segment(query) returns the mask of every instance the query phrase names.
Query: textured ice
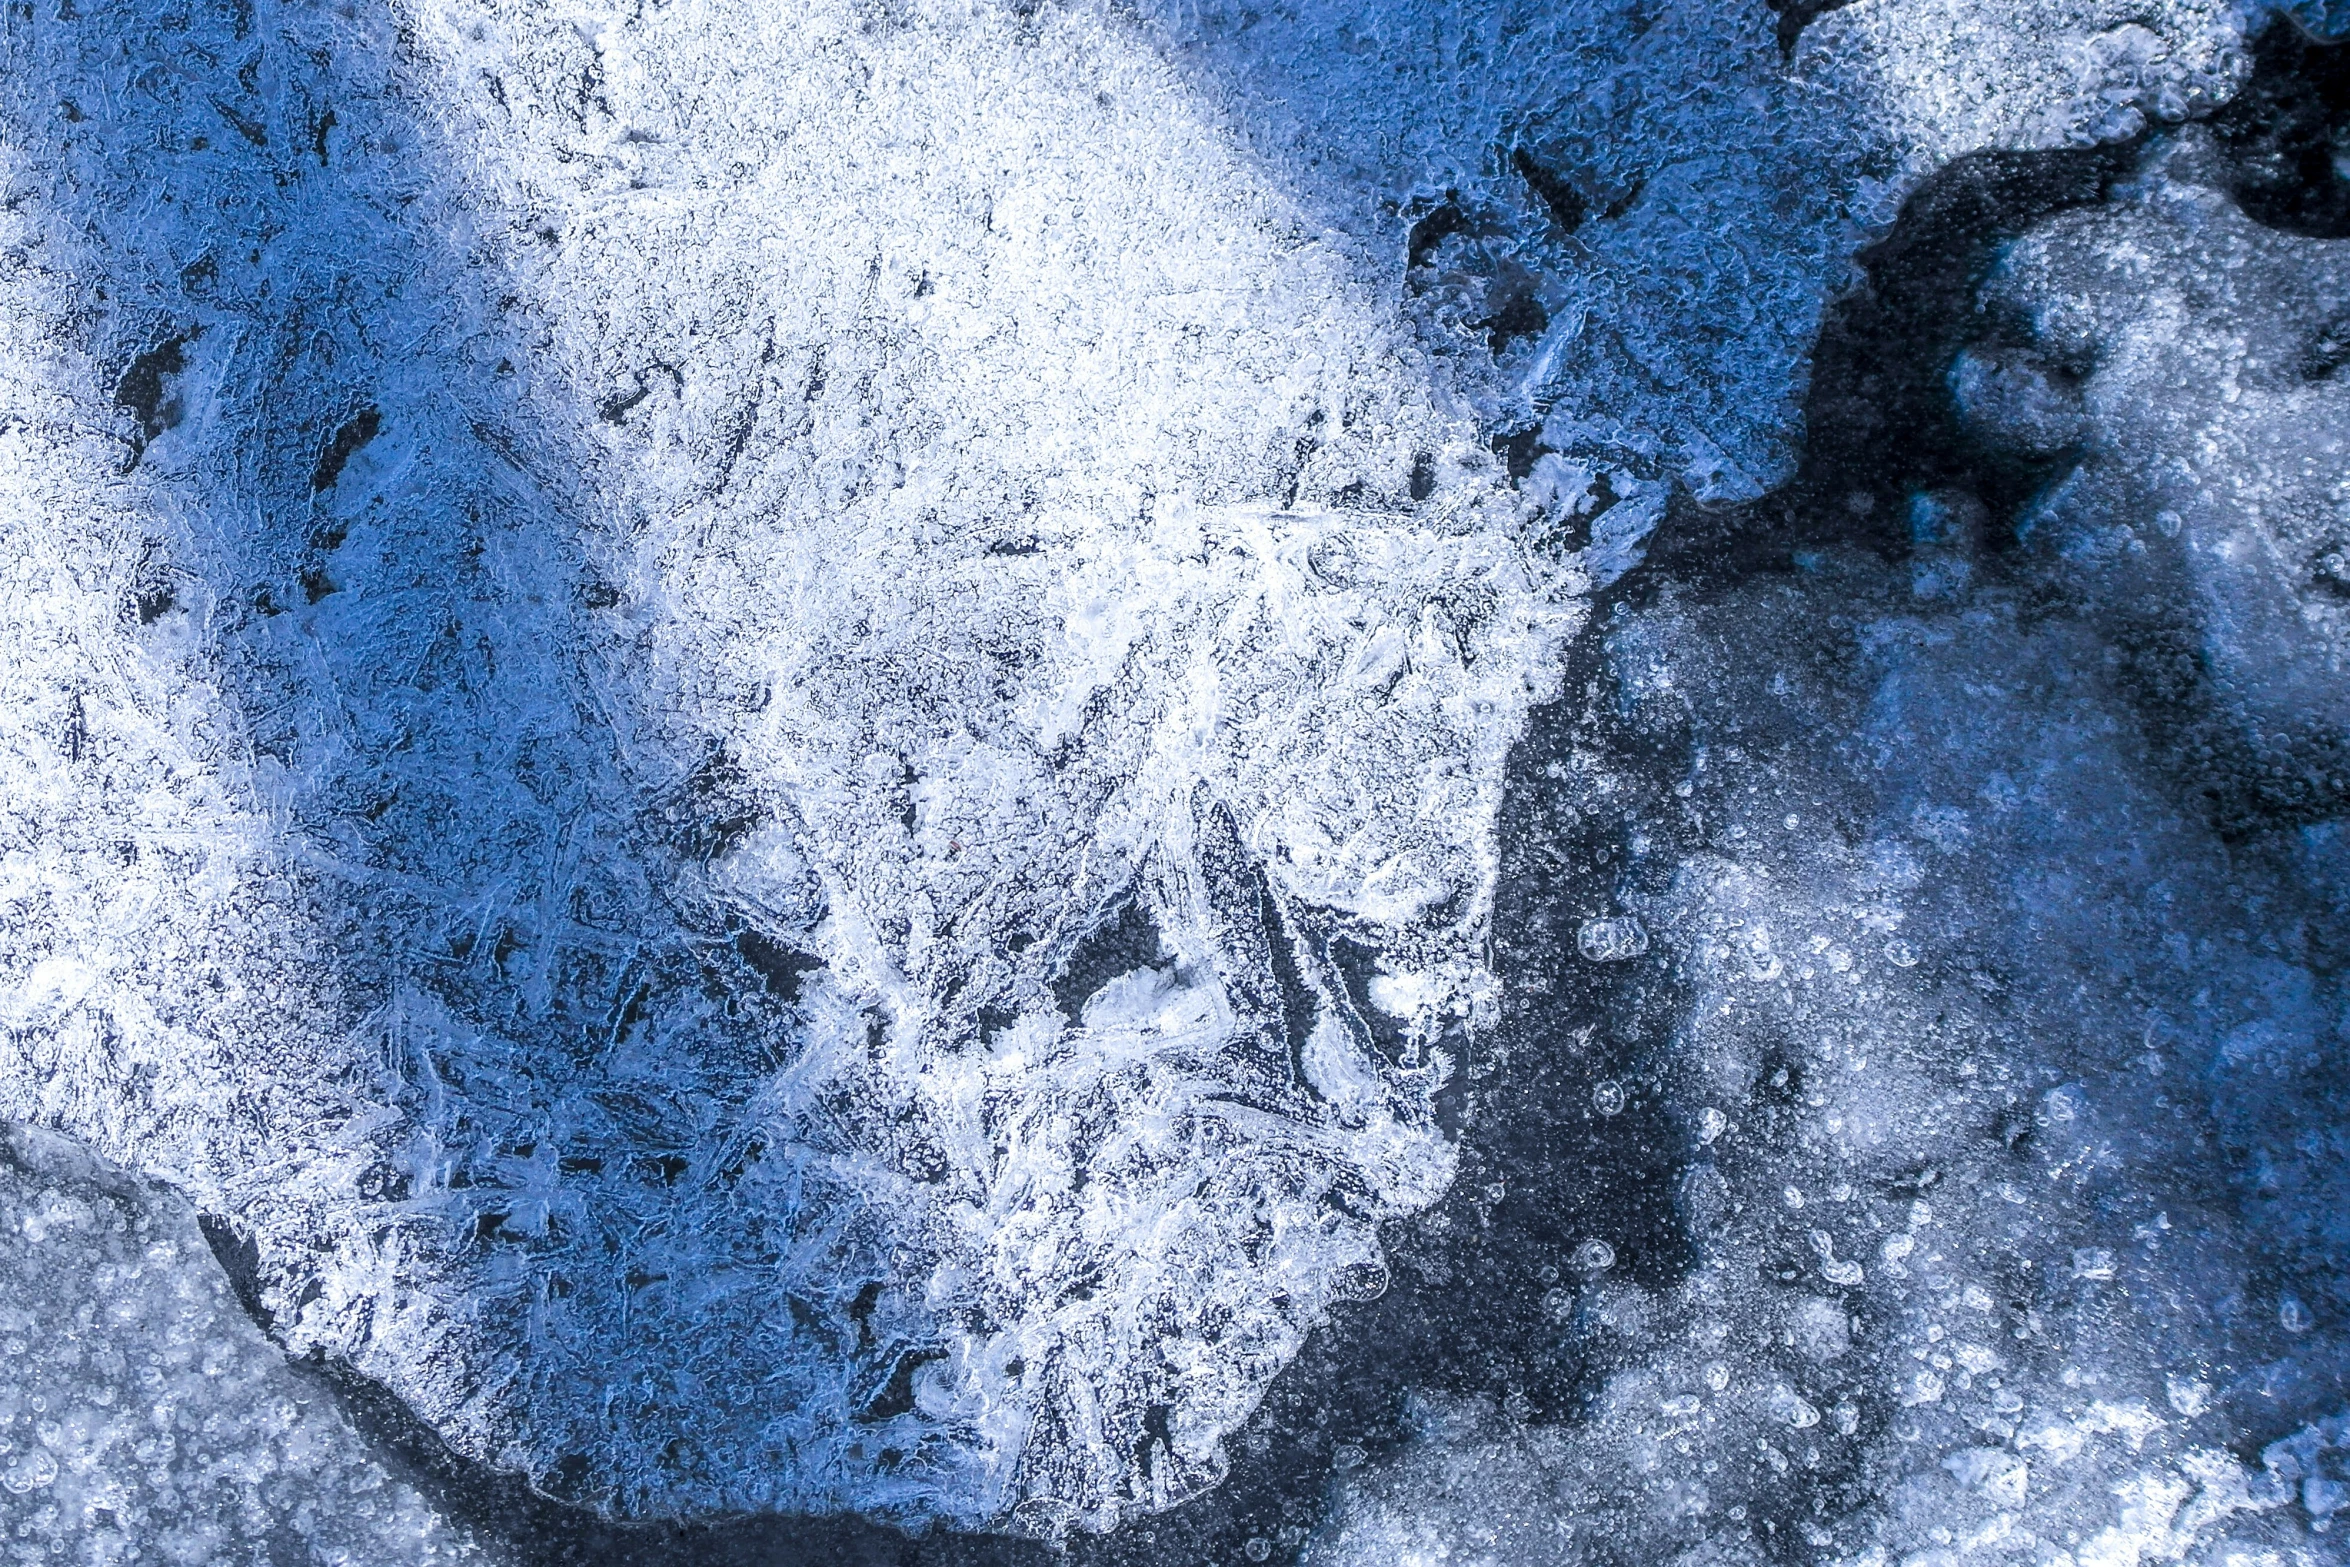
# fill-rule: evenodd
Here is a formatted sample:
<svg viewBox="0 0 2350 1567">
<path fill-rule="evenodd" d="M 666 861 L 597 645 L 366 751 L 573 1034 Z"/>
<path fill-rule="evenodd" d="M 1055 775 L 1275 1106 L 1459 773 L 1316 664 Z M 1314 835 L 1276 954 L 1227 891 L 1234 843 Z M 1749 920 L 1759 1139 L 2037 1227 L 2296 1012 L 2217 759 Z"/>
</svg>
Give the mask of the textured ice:
<svg viewBox="0 0 2350 1567">
<path fill-rule="evenodd" d="M 418 0 L 383 9 L 62 7 L 9 17 L 0 83 L 0 481 L 11 549 L 0 565 L 0 1108 L 174 1185 L 255 1252 L 258 1306 L 281 1343 L 375 1377 L 463 1454 L 621 1515 L 837 1510 L 1056 1535 L 1167 1507 L 1225 1475 L 1224 1442 L 1331 1308 L 1385 1286 L 1380 1233 L 1444 1193 L 1499 985 L 1488 967 L 1505 765 L 1598 591 L 1635 572 L 1675 493 L 1737 502 L 1787 478 L 1821 309 L 1921 178 L 1962 154 L 2108 142 L 2213 106 L 2242 79 L 2245 14 L 2226 4 L 1667 6 L 504 5 Z M 1834 1224 L 1808 1151 L 1741 1172 L 1738 1096 L 1769 1075 L 1706 985 L 1810 985 L 1924 1040 L 1952 958 L 1836 875 L 1992 898 L 1934 856 L 2035 865 L 1964 806 L 1786 745 L 1768 774 L 1706 737 L 1717 771 L 1786 794 L 1785 813 L 1735 816 L 1757 843 L 1634 907 L 1580 910 L 1559 945 L 1629 975 L 1697 961 L 1693 921 L 1721 920 L 1726 957 L 1669 1019 L 1693 1150 L 1797 1214 L 1797 1271 L 1927 1314 L 1943 1297 Z M 2095 659 L 1949 559 L 1941 625 L 1998 624 L 1969 673 L 1892 635 L 1822 681 L 1884 725 L 1907 682 L 2024 704 L 1981 740 L 2079 761 L 2017 659 Z M 1629 691 L 1685 668 L 1736 672 L 1697 729 L 1768 727 L 1752 654 L 1808 608 L 1760 600 L 1640 620 L 1611 639 Z M 1788 1237 L 1732 1227 L 1677 1294 L 1644 1296 L 1620 1236 L 1579 1239 L 1561 1312 L 1632 1345 L 1665 1344 Z M 1929 1092 L 1854 1074 L 1848 1126 L 1902 1124 L 1923 1103 L 2083 1084 L 2080 1119 L 2141 1114 L 2011 1012 L 2015 1048 Z M 1768 1429 L 1850 1439 L 1844 1404 L 1751 1342 L 1690 1373 Z M 2203 1449 L 2061 1394 L 2086 1474 L 2160 1489 Z M 2034 994 L 2078 1012 L 2118 938 L 2089 919 L 2048 932 L 1991 899 Z M 2029 1254 L 2072 1256 L 2092 1297 L 2145 1245 L 2086 1187 L 2034 1209 Z M 2123 794 L 2096 808 L 2111 845 L 2174 836 L 2184 876 L 2234 886 L 2179 810 Z M 1896 1347 L 1817 1292 L 1786 1327 L 1839 1367 L 1895 1362 Z M 2073 417 L 1995 355 L 1973 382 L 1985 431 Z M 1808 788 L 1886 826 L 1776 868 L 1768 822 L 1820 819 Z M 2325 1007 L 2284 974 L 2238 1055 L 2287 1061 Z M 2037 1340 L 2031 1371 L 1897 1364 L 1923 1420 L 1955 1420 L 1965 1377 L 2058 1377 Z M 2188 1353 L 2122 1333 L 2097 1397 L 2125 1411 Z M 2285 1182 L 2334 1179 L 2252 1096 L 2232 1115 Z M 2182 1030 L 2252 1002 L 2177 975 L 2155 1004 Z M 1455 1456 L 1525 1442 L 1430 1402 Z M 1411 1458 L 1362 1480 L 1442 1519 Z M 1681 1407 L 1682 1349 L 1626 1369 Z M 2016 1483 L 1988 1458 L 1946 1472 L 1986 1496 Z M 1333 1538 L 1387 1551 L 1359 1498 Z M 1640 1452 L 1627 1424 L 1546 1441 Z M 2278 1217 L 2257 1243 L 2328 1249 Z"/>
<path fill-rule="evenodd" d="M 12 1563 L 166 1563 L 197 1567 L 308 1562 L 366 1567 L 483 1561 L 483 1551 L 370 1454 L 325 1390 L 290 1368 L 230 1295 L 193 1214 L 176 1194 L 97 1163 L 55 1135 L 17 1126 L 0 1131 L 0 1276 L 11 1283 L 0 1314 L 0 1551 Z"/>
<path fill-rule="evenodd" d="M 1449 1178 L 1438 1103 L 1489 988 L 1479 960 L 1502 758 L 1576 616 L 1580 566 L 1522 546 L 1517 496 L 1393 319 L 1110 17 L 954 10 L 922 18 L 743 6 L 586 23 L 535 11 L 42 16 L 14 31 L 10 418 L 8 990 L 0 1105 L 175 1181 L 259 1250 L 260 1301 L 282 1341 L 377 1376 L 459 1447 L 574 1499 L 635 1514 L 771 1507 L 1093 1528 L 1213 1483 L 1219 1442 L 1331 1302 L 1381 1287 L 1376 1221 L 1423 1206 Z"/>
<path fill-rule="evenodd" d="M 1826 300 L 1851 285 L 1855 255 L 1889 227 L 1903 198 L 1930 172 L 1967 153 L 2061 147 L 2122 138 L 2225 100 L 2242 76 L 2244 11 L 2216 0 L 1861 3 L 1718 6 L 1675 0 L 1460 0 L 1357 7 L 1302 0 L 1250 5 L 1144 0 L 1175 56 L 1216 83 L 1264 158 L 1303 192 L 1316 220 L 1385 279 L 1409 228 L 1407 295 L 1492 427 L 1542 429 L 1546 444 L 1650 481 L 1671 475 L 1705 498 L 1746 499 L 1790 476 L 1798 447 L 1809 354 Z"/>
<path fill-rule="evenodd" d="M 2320 355 L 2345 300 L 2344 243 L 2254 225 L 2226 192 L 2215 144 L 2199 130 L 2156 145 L 2107 201 L 2051 220 L 2006 250 L 1952 380 L 1981 438 L 2018 456 L 2064 452 L 2071 473 L 2018 518 L 2016 548 L 1993 550 L 1982 501 L 1964 493 L 1918 495 L 1906 558 L 1824 545 L 1779 578 L 1669 582 L 1606 635 L 1606 690 L 1553 808 L 1629 855 L 1592 884 L 1657 935 L 1658 980 L 1601 983 L 1599 1026 L 1639 1047 L 1662 1118 L 1679 1138 L 1676 1213 L 1690 1253 L 1660 1278 L 1565 1277 L 1552 1296 L 1556 1357 L 1581 1357 L 1596 1386 L 1576 1421 L 1530 1427 L 1487 1399 L 1426 1394 L 1398 1456 L 1349 1476 L 1307 1562 L 1574 1561 L 1605 1553 L 1700 1561 L 2335 1562 L 2345 1348 L 2341 830 L 2345 777 L 2333 765 L 2336 594 L 2321 562 L 2338 546 L 2346 390 Z"/>
</svg>

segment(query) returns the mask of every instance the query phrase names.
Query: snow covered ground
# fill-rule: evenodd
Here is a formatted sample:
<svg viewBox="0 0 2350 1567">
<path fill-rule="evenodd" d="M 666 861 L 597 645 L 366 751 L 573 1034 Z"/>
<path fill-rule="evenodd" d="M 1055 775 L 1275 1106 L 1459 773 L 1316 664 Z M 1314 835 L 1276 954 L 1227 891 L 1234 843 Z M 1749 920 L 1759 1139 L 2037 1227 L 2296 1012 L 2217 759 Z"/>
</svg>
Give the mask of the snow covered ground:
<svg viewBox="0 0 2350 1567">
<path fill-rule="evenodd" d="M 1964 495 L 1923 496 L 1909 559 L 1828 540 L 1790 580 L 1643 556 L 1799 492 L 1813 344 L 1912 191 L 1966 158 L 2114 144 L 2217 110 L 2247 81 L 2252 14 L 2224 4 L 1641 5 L 413 4 L 35 7 L 0 33 L 0 508 L 0 1113 L 178 1190 L 244 1258 L 271 1337 L 378 1383 L 464 1458 L 622 1519 L 834 1512 L 1155 1550 L 1147 1516 L 1191 1517 L 1244 1558 L 2071 1553 L 2077 1562 L 2316 1550 L 2335 1487 L 2332 859 L 2334 245 L 2240 216 L 2247 154 L 2192 131 L 2111 198 L 2037 227 L 1995 280 L 1951 386 L 1986 464 L 2090 459 L 2000 553 Z M 1398 1358 L 1383 1440 L 1300 1426 L 1295 1357 L 1342 1358 L 1451 1284 L 1525 1306 L 1507 1352 Z M 74 1488 L 0 1494 L 0 1524 L 75 1558 L 128 1447 L 41 1440 Z M 1657 1134 L 1626 1171 L 1563 1175 L 1514 1115 L 1537 1083 L 1570 1090 L 1550 1111 Z M 1279 1524 L 1253 1522 L 1265 1481 L 1220 1501 L 1235 1437 L 1304 1454 Z M 1583 1217 L 1636 1166 L 1657 1241 Z M 470 1536 L 398 1490 L 403 1544 Z M 331 1421 L 329 1488 L 377 1472 Z"/>
</svg>

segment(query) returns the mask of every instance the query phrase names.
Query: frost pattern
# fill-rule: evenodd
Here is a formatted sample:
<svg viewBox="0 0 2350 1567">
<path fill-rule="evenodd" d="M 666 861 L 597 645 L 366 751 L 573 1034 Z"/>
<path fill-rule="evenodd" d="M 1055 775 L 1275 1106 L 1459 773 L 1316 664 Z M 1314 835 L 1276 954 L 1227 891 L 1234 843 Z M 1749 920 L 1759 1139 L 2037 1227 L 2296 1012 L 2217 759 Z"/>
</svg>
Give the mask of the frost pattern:
<svg viewBox="0 0 2350 1567">
<path fill-rule="evenodd" d="M 1449 1181 L 1462 1054 L 1493 999 L 1481 963 L 1502 765 L 1592 585 L 1633 567 L 1675 477 L 1708 497 L 1747 495 L 1783 473 L 1818 303 L 1920 169 L 1969 147 L 2113 135 L 2227 85 L 2232 12 L 2034 10 L 2009 67 L 1953 89 L 1891 10 L 1862 4 L 1817 22 L 1789 65 L 1767 14 L 1574 6 L 1527 30 L 1516 11 L 1275 12 L 1239 54 L 1210 8 L 1134 23 L 1092 7 L 691 5 L 641 12 L 425 0 L 382 13 L 49 11 L 6 33 L 4 562 L 0 562 L 0 905 L 7 909 L 0 1106 L 171 1180 L 253 1242 L 275 1332 L 381 1379 L 462 1451 L 627 1515 L 828 1508 L 1055 1534 L 1169 1504 L 1222 1474 L 1221 1444 L 1330 1304 L 1381 1287 L 1377 1223 L 1424 1207 Z M 1514 489 L 1486 437 L 1541 414 L 1550 455 Z M 1439 48 L 1403 54 L 1414 93 L 1363 67 L 1432 23 Z"/>
<path fill-rule="evenodd" d="M 1727 6 L 1641 0 L 1428 0 L 1370 8 L 1297 0 L 1241 5 L 1212 0 L 1144 4 L 1175 55 L 1230 101 L 1263 157 L 1297 184 L 1321 224 L 1385 278 L 1408 245 L 1407 302 L 1493 427 L 1541 429 L 1544 445 L 1641 481 L 1675 477 L 1701 498 L 1749 499 L 1792 474 L 1811 351 L 1825 301 L 1852 284 L 1856 254 L 1886 231 L 1923 176 L 1970 152 L 2035 149 L 2118 139 L 2227 99 L 2244 75 L 2242 9 L 2226 0 L 2170 0 L 2155 6 L 2058 0 Z"/>
<path fill-rule="evenodd" d="M 282 1341 L 377 1376 L 463 1451 L 625 1515 L 828 1509 L 1057 1533 L 1171 1503 L 1222 1474 L 1220 1443 L 1331 1303 L 1382 1287 L 1376 1227 L 1443 1190 L 1461 1052 L 1488 999 L 1480 958 L 1502 758 L 1578 615 L 1579 563 L 1520 543 L 1520 503 L 1397 326 L 1113 19 L 949 9 L 921 18 L 743 6 L 622 20 L 425 7 L 390 17 L 45 18 L 10 36 L 13 138 L 9 504 L 7 958 L 0 1106 L 172 1179 L 258 1248 L 261 1301 Z"/>
</svg>

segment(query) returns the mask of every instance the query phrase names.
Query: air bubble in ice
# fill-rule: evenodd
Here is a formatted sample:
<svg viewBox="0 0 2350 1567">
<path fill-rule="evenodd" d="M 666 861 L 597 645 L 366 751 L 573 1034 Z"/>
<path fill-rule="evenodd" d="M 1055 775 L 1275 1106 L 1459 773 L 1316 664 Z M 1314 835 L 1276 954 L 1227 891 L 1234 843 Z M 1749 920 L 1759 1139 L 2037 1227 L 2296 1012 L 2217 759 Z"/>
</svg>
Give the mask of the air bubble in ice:
<svg viewBox="0 0 2350 1567">
<path fill-rule="evenodd" d="M 35 1446 L 19 1457 L 4 1471 L 0 1471 L 0 1484 L 12 1493 L 21 1494 L 47 1487 L 57 1479 L 58 1468 L 55 1458 L 45 1447 Z"/>
<path fill-rule="evenodd" d="M 2297 1295 L 2289 1293 L 2282 1297 L 2279 1308 L 2279 1323 L 2288 1333 L 2299 1334 L 2307 1331 L 2315 1324 L 2312 1315 Z"/>
<path fill-rule="evenodd" d="M 1621 1084 L 1613 1080 L 1603 1080 L 1594 1086 L 1592 1096 L 1594 1107 L 1600 1115 L 1611 1117 L 1620 1113 L 1626 1107 L 1627 1095 Z"/>
<path fill-rule="evenodd" d="M 1973 1375 L 1987 1375 L 1999 1368 L 2001 1363 L 1996 1355 L 1983 1345 L 1961 1344 L 1954 1349 L 1954 1358 L 1961 1368 Z"/>
<path fill-rule="evenodd" d="M 1574 1251 L 1572 1259 L 1575 1267 L 1582 1272 L 1596 1274 L 1612 1268 L 1616 1260 L 1616 1253 L 1610 1244 L 1598 1238 L 1590 1238 L 1581 1243 Z"/>
<path fill-rule="evenodd" d="M 1619 962 L 1642 956 L 1649 950 L 1649 936 L 1639 919 L 1629 916 L 1587 919 L 1581 926 L 1578 935 L 1578 948 L 1584 957 L 1595 962 Z"/>
<path fill-rule="evenodd" d="M 1915 965 L 1918 960 L 1914 949 L 1905 941 L 1897 938 L 1888 942 L 1884 952 L 1888 961 L 1898 967 L 1906 969 Z"/>
<path fill-rule="evenodd" d="M 1899 1395 L 1899 1402 L 1906 1407 L 1910 1407 L 1939 1402 L 1945 1394 L 1944 1379 L 1933 1371 L 1919 1370 Z"/>
</svg>

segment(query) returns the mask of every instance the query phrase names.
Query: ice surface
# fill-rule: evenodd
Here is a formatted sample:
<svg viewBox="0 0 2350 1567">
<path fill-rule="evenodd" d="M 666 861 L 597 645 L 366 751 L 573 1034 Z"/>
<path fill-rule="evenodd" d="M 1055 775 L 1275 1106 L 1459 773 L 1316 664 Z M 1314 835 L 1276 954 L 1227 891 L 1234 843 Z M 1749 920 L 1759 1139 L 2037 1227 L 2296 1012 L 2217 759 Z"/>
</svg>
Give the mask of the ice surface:
<svg viewBox="0 0 2350 1567">
<path fill-rule="evenodd" d="M 1179 59 L 1216 85 L 1263 158 L 1302 192 L 1318 222 L 1384 280 L 1407 250 L 1406 296 L 1494 428 L 1542 428 L 1548 445 L 1651 479 L 1671 474 L 1700 496 L 1743 500 L 1786 480 L 1795 465 L 1810 352 L 1826 299 L 1850 286 L 1857 252 L 1884 233 L 1920 179 L 1963 155 L 2118 140 L 2226 99 L 2244 71 L 2242 9 L 2208 0 L 2132 5 L 2061 1 L 1731 5 L 1638 1 L 1418 0 L 1369 8 L 1297 0 L 1255 5 L 1148 0 L 1141 6 Z"/>
<path fill-rule="evenodd" d="M 2341 1218 L 2350 1184 L 2341 1132 L 2341 776 L 2309 761 L 2333 709 L 2312 696 L 2336 668 L 2319 533 L 2335 526 L 2345 409 L 2331 366 L 2307 359 L 2343 303 L 2341 242 L 2258 228 L 2226 196 L 2213 143 L 2199 131 L 2157 144 L 2109 201 L 2055 218 L 2009 248 L 1985 286 L 1979 333 L 1953 380 L 1984 438 L 2072 457 L 2071 476 L 2021 515 L 2016 548 L 1993 552 L 1978 497 L 1919 495 L 1905 556 L 1823 545 L 1782 576 L 1664 581 L 1608 630 L 1603 667 L 1545 810 L 1569 846 L 1617 845 L 1624 858 L 1574 885 L 1654 933 L 1658 973 L 1613 968 L 1566 984 L 1639 1059 L 1652 1112 L 1677 1140 L 1674 1243 L 1626 1213 L 1647 1277 L 1567 1272 L 1549 1297 L 1553 1339 L 1519 1370 L 1578 1363 L 1591 1393 L 1573 1420 L 1530 1424 L 1494 1398 L 1427 1392 L 1395 1456 L 1351 1471 L 1304 1561 L 1818 1560 L 1851 1563 L 2335 1562 L 2345 1356 Z"/>
<path fill-rule="evenodd" d="M 2334 569 L 2344 542 L 2341 457 L 2350 444 L 2335 346 L 2350 290 L 2350 255 L 2339 240 L 2257 224 L 2228 192 L 2216 143 L 2199 134 L 2187 137 L 2106 207 L 2071 213 L 2012 249 L 1989 284 L 1984 305 L 2014 324 L 2000 339 L 1968 352 L 1954 371 L 1957 406 L 1983 439 L 2028 456 L 2080 447 L 2083 459 L 2020 520 L 2019 533 L 2059 565 L 2052 574 L 2090 601 L 2118 644 L 2169 638 L 2183 602 L 2202 680 L 2163 682 L 2168 740 L 2238 757 L 2225 783 L 2225 811 L 2335 814 L 2346 705 L 2341 683 L 2350 631 Z"/>
<path fill-rule="evenodd" d="M 231 1296 L 192 1213 L 176 1194 L 98 1163 L 55 1135 L 15 1126 L 0 1131 L 0 1276 L 10 1284 L 0 1314 L 0 1552 L 12 1563 L 166 1563 L 210 1567 L 299 1561 L 364 1567 L 491 1559 L 370 1454 L 324 1387 L 291 1369 Z"/>
<path fill-rule="evenodd" d="M 1550 697 L 1591 595 L 1634 577 L 1674 500 L 1748 501 L 1793 470 L 1808 349 L 1853 260 L 1930 171 L 1955 157 L 2123 139 L 2234 91 L 2249 14 L 2216 5 L 65 7 L 9 18 L 0 75 L 0 1109 L 168 1181 L 254 1252 L 258 1307 L 283 1345 L 377 1379 L 462 1454 L 627 1516 L 843 1510 L 1052 1535 L 1102 1529 L 1213 1487 L 1226 1441 L 1333 1309 L 1378 1295 L 1381 1232 L 1445 1193 L 1499 1007 L 1491 958 L 1506 761 Z M 2127 1185 L 2051 1132 L 2026 1205 L 1992 1206 L 1993 1156 L 1964 1142 L 1968 1115 L 2040 1116 L 2175 1146 L 2087 1039 L 2191 1042 L 2160 1048 L 2294 1087 L 2224 1096 L 2214 1113 L 2282 1192 L 2334 1193 L 2310 1083 L 2330 1013 L 2316 969 L 2134 903 L 2143 887 L 2088 843 L 2176 864 L 2185 921 L 2244 881 L 2153 782 L 2085 800 L 2065 823 L 1969 802 L 2028 798 L 2040 774 L 1970 762 L 2006 785 L 1937 776 L 1902 715 L 1973 712 L 1983 755 L 2137 778 L 2114 706 L 2052 707 L 2109 632 L 2042 628 L 1969 554 L 1833 566 L 1816 594 L 1670 603 L 1609 637 L 1634 729 L 1696 703 L 1673 746 L 1717 759 L 1640 863 L 1682 866 L 1559 927 L 1559 960 L 1680 993 L 1630 1022 L 1684 1127 L 1704 1263 L 1676 1282 L 1620 1234 L 1572 1237 L 1560 1333 L 1622 1371 L 1588 1424 L 1542 1434 L 1430 1393 L 1424 1442 L 1364 1468 L 1318 1552 L 1395 1550 L 1381 1497 L 1412 1529 L 1491 1500 L 1445 1467 L 1527 1447 L 1622 1462 L 1651 1432 L 1646 1399 L 1715 1430 L 1722 1476 L 1604 1502 L 1638 1543 L 1700 1539 L 1728 1509 L 1821 1497 L 1769 1458 L 1908 1480 L 2034 1519 L 2005 1459 L 1966 1458 L 1952 1422 L 1996 1378 L 2029 1389 L 2132 1539 L 2185 1539 L 2230 1475 L 2179 1401 L 2226 1398 L 2198 1356 L 2326 1390 L 2335 1308 L 2318 1259 L 2338 1237 L 2272 1200 L 2233 1231 L 2203 1187 Z M 2080 1351 L 2149 1245 L 2131 1226 L 2218 1214 L 2195 1260 L 2240 1312 Z M 2027 355 L 1962 382 L 1985 431 L 2054 450 L 2074 438 Z M 1756 1147 L 1747 1104 L 1795 1055 L 1908 1031 Z M 1791 717 L 1756 653 L 1827 601 L 1887 599 L 1804 652 L 1839 706 Z M 1822 1503 L 1839 1545 L 1949 1528 L 1973 1501 Z M 2333 1394 L 2280 1392 L 2321 1507 Z M 1562 798 L 1661 781 L 1602 746 L 1559 774 Z M 1941 1225 L 2010 1248 L 2016 1276 L 1942 1269 Z M 2290 1532 L 2282 1457 L 2224 1527 Z M 2010 1335 L 1933 1348 L 1972 1282 Z M 1756 1018 L 1813 1007 L 1773 1067 Z M 1793 1266 L 1800 1301 L 1757 1305 L 1763 1264 Z M 2244 1259 L 2295 1247 L 2303 1294 Z"/>
<path fill-rule="evenodd" d="M 1519 498 L 1388 309 L 1324 252 L 1129 29 L 1092 12 L 910 16 L 745 7 L 586 22 L 531 12 L 40 17 L 12 35 L 14 116 L 9 641 L 10 928 L 0 1104 L 176 1182 L 259 1251 L 260 1303 L 283 1342 L 377 1376 L 463 1451 L 629 1515 L 771 1508 L 1096 1529 L 1214 1482 L 1220 1443 L 1331 1302 L 1380 1287 L 1378 1222 L 1426 1204 L 1451 1170 L 1438 1102 L 1492 987 L 1480 963 L 1503 756 L 1578 617 L 1579 562 L 1522 547 Z"/>
</svg>

